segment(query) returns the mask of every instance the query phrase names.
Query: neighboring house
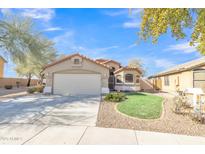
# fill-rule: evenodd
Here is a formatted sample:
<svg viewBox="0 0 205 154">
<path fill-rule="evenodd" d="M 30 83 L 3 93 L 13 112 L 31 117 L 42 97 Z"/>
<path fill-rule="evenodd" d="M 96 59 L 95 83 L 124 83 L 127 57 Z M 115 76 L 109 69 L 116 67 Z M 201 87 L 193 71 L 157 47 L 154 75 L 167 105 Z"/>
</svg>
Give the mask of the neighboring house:
<svg viewBox="0 0 205 154">
<path fill-rule="evenodd" d="M 0 78 L 3 78 L 4 76 L 4 63 L 8 62 L 1 56 L 0 57 Z"/>
<path fill-rule="evenodd" d="M 52 63 L 47 65 L 42 72 L 46 80 L 46 89 L 51 89 L 51 93 L 56 94 L 61 94 L 70 95 L 81 94 L 98 95 L 102 93 L 109 93 L 110 90 L 117 89 L 115 90 L 136 91 L 140 89 L 139 79 L 141 75 L 141 71 L 139 69 L 135 68 L 122 67 L 119 62 L 112 60 L 101 59 L 93 60 L 85 56 L 76 53 L 62 58 Z"/>
<path fill-rule="evenodd" d="M 203 57 L 177 66 L 168 70 L 155 75 L 149 77 L 150 80 L 156 89 L 161 90 L 166 92 L 170 92 L 183 91 L 187 88 L 202 88 L 204 91 L 205 93 L 205 57 Z"/>
</svg>

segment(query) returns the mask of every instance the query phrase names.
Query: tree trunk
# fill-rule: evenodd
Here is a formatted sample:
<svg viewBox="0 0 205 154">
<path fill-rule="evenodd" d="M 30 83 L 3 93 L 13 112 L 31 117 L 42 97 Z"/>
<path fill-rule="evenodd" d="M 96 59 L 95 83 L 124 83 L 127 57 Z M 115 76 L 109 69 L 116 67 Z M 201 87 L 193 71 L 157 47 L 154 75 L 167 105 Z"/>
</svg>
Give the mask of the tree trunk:
<svg viewBox="0 0 205 154">
<path fill-rule="evenodd" d="M 27 87 L 31 86 L 30 85 L 31 79 L 31 74 L 29 72 L 28 78 Z"/>
<path fill-rule="evenodd" d="M 40 77 L 39 85 L 40 84 L 44 83 L 43 82 L 44 76 L 45 75 L 40 73 L 39 77 Z"/>
</svg>

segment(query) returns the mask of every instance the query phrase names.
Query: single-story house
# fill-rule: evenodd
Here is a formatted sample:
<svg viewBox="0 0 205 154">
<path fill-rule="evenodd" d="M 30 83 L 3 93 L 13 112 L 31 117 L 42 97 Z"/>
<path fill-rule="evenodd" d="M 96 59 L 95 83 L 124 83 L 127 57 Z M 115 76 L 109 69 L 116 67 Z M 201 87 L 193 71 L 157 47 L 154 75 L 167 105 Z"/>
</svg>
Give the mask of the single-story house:
<svg viewBox="0 0 205 154">
<path fill-rule="evenodd" d="M 198 59 L 179 65 L 178 65 L 170 69 L 157 74 L 149 77 L 149 79 L 156 89 L 167 92 L 170 92 L 183 91 L 187 88 L 202 88 L 204 91 L 205 93 L 205 57 L 203 57 Z"/>
<path fill-rule="evenodd" d="M 94 60 L 87 57 L 78 53 L 69 55 L 55 61 L 45 66 L 42 72 L 45 78 L 46 89 L 50 89 L 50 93 L 56 94 L 71 95 L 83 94 L 92 95 L 99 95 L 103 93 L 109 93 L 110 90 L 127 91 L 136 91 L 140 90 L 140 86 L 139 79 L 141 77 L 141 73 L 140 69 L 136 68 L 122 67 L 119 62 L 113 60 L 103 59 L 98 59 Z"/>
</svg>

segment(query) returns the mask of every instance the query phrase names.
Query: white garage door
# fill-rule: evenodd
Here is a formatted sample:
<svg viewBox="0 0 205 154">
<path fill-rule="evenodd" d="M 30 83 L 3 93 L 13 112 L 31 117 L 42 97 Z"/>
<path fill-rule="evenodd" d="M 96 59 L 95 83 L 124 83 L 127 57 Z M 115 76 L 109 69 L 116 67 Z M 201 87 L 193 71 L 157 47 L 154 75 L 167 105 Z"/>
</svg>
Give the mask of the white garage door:
<svg viewBox="0 0 205 154">
<path fill-rule="evenodd" d="M 100 95 L 101 93 L 101 76 L 98 74 L 56 74 L 54 75 L 54 79 L 53 90 L 54 94 L 69 95 L 77 95 L 81 94 L 92 95 Z"/>
</svg>

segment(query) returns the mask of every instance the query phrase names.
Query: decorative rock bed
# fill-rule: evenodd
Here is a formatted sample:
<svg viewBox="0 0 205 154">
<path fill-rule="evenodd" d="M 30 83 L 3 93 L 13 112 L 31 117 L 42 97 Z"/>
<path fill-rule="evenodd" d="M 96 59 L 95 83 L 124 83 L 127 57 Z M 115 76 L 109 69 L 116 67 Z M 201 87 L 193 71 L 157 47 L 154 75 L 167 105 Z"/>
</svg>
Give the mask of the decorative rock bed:
<svg viewBox="0 0 205 154">
<path fill-rule="evenodd" d="M 138 130 L 151 131 L 180 134 L 199 136 L 205 136 L 205 125 L 191 119 L 189 115 L 185 114 L 185 115 L 173 113 L 173 96 L 169 94 L 162 93 L 158 95 L 165 97 L 168 100 L 164 102 L 164 115 L 162 118 L 154 120 L 149 120 L 135 119 L 124 116 L 115 111 L 115 103 L 103 102 L 101 104 L 99 111 L 98 117 L 97 126 L 102 127 L 121 128 Z"/>
</svg>

